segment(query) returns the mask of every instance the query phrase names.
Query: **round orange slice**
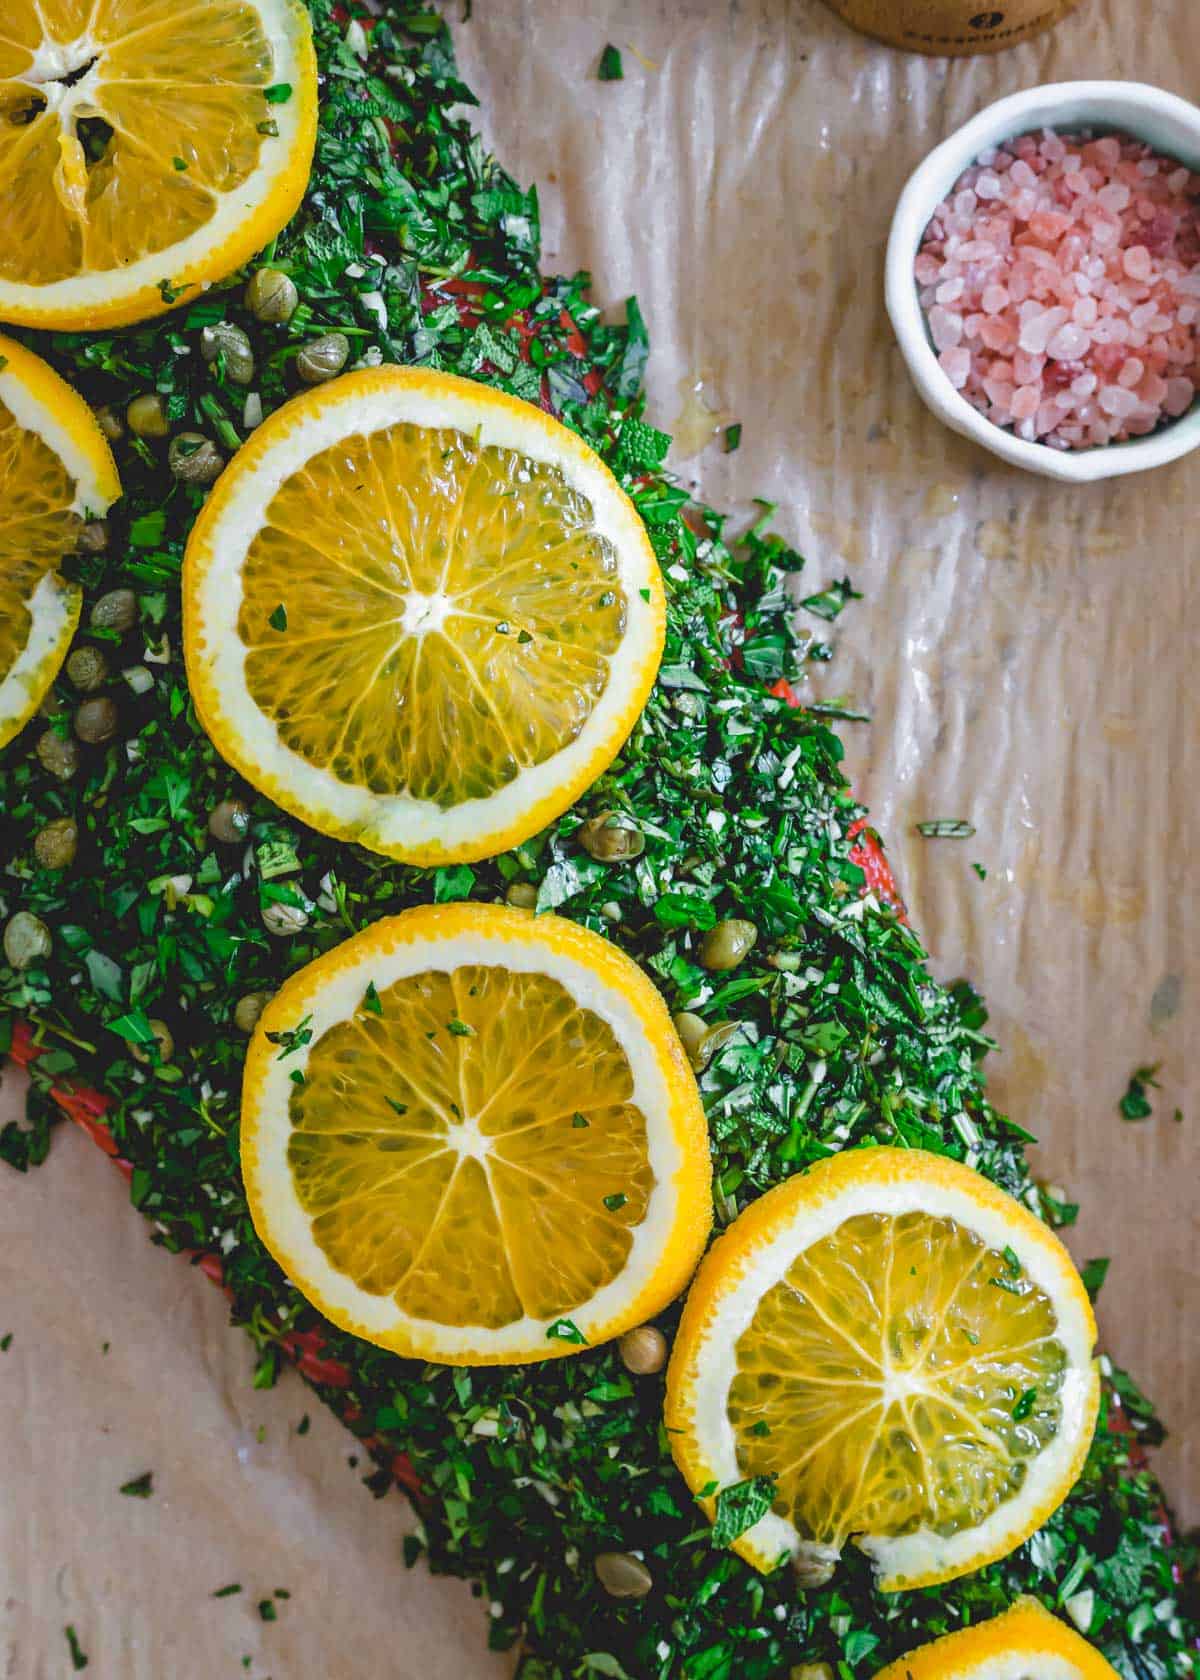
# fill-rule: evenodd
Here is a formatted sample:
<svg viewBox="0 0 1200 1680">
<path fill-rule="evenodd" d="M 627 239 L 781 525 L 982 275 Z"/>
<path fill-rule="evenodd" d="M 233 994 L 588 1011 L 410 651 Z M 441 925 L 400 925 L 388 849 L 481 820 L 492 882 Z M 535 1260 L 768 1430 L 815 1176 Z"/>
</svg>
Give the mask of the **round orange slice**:
<svg viewBox="0 0 1200 1680">
<path fill-rule="evenodd" d="M 434 864 L 485 857 L 521 843 L 561 814 L 612 763 L 639 716 L 657 672 L 664 636 L 666 599 L 655 556 L 637 512 L 604 464 L 576 434 L 531 405 L 477 382 L 430 370 L 383 367 L 349 374 L 286 404 L 266 421 L 228 464 L 191 531 L 184 566 L 185 647 L 190 685 L 199 716 L 222 755 L 275 802 L 322 831 L 411 863 Z"/>
<path fill-rule="evenodd" d="M 922 1646 L 883 1669 L 875 1680 L 1118 1680 L 1117 1672 L 1091 1644 L 1032 1598 L 1022 1598 L 1000 1616 L 959 1630 Z"/>
<path fill-rule="evenodd" d="M 293 977 L 267 1007 L 252 1042 L 245 1071 L 241 1127 L 242 1164 L 255 1228 L 295 1284 L 334 1324 L 402 1354 L 454 1364 L 499 1364 L 546 1360 L 613 1338 L 658 1312 L 686 1285 L 711 1226 L 710 1161 L 705 1120 L 694 1080 L 661 998 L 638 966 L 602 937 L 560 918 L 467 902 L 413 909 L 355 936 Z"/>
<path fill-rule="evenodd" d="M 317 128 L 317 76 L 308 12 L 298 0 L 8 0 L 0 13 L 0 319 L 36 327 L 90 330 L 142 320 L 196 295 L 197 289 L 227 276 L 271 240 L 296 210 L 307 184 Z"/>
<path fill-rule="evenodd" d="M 111 452 L 87 403 L 43 361 L 15 341 L 0 337 L 0 747 L 13 738 L 41 704 L 65 658 L 80 615 L 81 595 L 78 586 L 60 576 L 59 563 L 75 548 L 83 521 L 103 515 L 122 492 Z"/>
<path fill-rule="evenodd" d="M 1085 1289 L 1065 1247 L 1033 1214 L 975 1171 L 944 1157 L 917 1150 L 862 1147 L 825 1160 L 763 1196 L 712 1246 L 691 1289 L 668 1372 L 666 1418 L 672 1449 L 684 1476 L 711 1514 L 722 1489 L 751 1477 L 771 1478 L 773 1507 L 734 1542 L 736 1550 L 765 1572 L 789 1557 L 807 1582 L 828 1578 L 848 1540 L 869 1554 L 883 1590 L 910 1589 L 952 1579 L 1008 1554 L 1047 1519 L 1075 1483 L 1088 1450 L 1100 1401 L 1094 1319 Z"/>
</svg>

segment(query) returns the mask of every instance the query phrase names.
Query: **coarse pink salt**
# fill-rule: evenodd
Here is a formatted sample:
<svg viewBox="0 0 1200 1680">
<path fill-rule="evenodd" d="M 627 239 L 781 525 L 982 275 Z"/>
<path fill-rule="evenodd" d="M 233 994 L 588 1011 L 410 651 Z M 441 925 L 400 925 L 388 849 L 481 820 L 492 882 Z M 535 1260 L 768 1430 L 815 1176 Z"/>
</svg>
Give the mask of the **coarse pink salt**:
<svg viewBox="0 0 1200 1680">
<path fill-rule="evenodd" d="M 1045 129 L 986 152 L 961 177 L 931 219 L 913 267 L 931 337 L 946 376 L 980 412 L 1024 438 L 1062 449 L 1094 447 L 1147 433 L 1188 411 L 1200 391 L 1200 175 L 1130 136 L 1080 134 L 1065 138 Z"/>
</svg>

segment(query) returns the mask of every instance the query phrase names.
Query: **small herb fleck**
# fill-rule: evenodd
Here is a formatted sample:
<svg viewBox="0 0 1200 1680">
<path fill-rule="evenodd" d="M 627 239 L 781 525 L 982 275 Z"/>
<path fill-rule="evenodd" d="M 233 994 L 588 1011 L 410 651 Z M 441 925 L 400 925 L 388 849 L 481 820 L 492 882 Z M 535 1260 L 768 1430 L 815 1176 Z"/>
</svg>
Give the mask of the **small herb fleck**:
<svg viewBox="0 0 1200 1680">
<path fill-rule="evenodd" d="M 611 1212 L 617 1212 L 626 1205 L 628 1198 L 622 1191 L 603 1196 L 604 1206 Z"/>
<path fill-rule="evenodd" d="M 623 80 L 623 62 L 620 50 L 610 43 L 604 47 L 600 59 L 597 74 L 599 80 L 605 82 Z"/>
<path fill-rule="evenodd" d="M 1127 1088 L 1118 1105 L 1121 1116 L 1127 1121 L 1138 1121 L 1151 1117 L 1153 1110 L 1147 1094 L 1148 1089 L 1160 1089 L 1156 1076 L 1161 1064 L 1155 1064 L 1138 1067 L 1130 1077 Z"/>
<path fill-rule="evenodd" d="M 152 1471 L 147 1471 L 120 1486 L 119 1492 L 126 1496 L 144 1499 L 151 1497 L 153 1490 L 153 1475 Z"/>
<path fill-rule="evenodd" d="M 1022 1392 L 1012 1410 L 1013 1421 L 1022 1421 L 1030 1416 L 1036 1403 L 1038 1392 L 1037 1387 L 1030 1387 Z"/>
<path fill-rule="evenodd" d="M 82 1649 L 74 1626 L 68 1624 L 64 1629 L 64 1634 L 67 1641 L 73 1669 L 77 1672 L 88 1667 L 89 1659 Z"/>
<path fill-rule="evenodd" d="M 728 454 L 734 452 L 740 447 L 743 427 L 741 422 L 737 422 L 725 428 L 723 436 L 723 451 Z"/>
<path fill-rule="evenodd" d="M 970 838 L 976 834 L 976 827 L 965 819 L 937 819 L 916 823 L 916 831 L 924 837 L 931 838 Z"/>
<path fill-rule="evenodd" d="M 287 630 L 288 620 L 285 604 L 279 603 L 269 616 L 268 620 L 269 626 L 279 632 Z"/>
<path fill-rule="evenodd" d="M 362 1002 L 362 1008 L 366 1011 L 379 1016 L 383 1015 L 383 1007 L 381 999 L 373 980 L 367 986 Z"/>
<path fill-rule="evenodd" d="M 221 1599 L 236 1595 L 241 1593 L 243 1589 L 241 1583 L 234 1582 L 215 1590 L 211 1595 L 214 1599 Z"/>
</svg>

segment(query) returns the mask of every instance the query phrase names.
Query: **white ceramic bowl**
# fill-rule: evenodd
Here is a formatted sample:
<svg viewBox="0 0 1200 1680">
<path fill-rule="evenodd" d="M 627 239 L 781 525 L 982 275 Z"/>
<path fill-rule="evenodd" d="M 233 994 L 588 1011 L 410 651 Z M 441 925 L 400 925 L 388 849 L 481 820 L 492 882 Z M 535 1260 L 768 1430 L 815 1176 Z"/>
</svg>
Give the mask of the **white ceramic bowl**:
<svg viewBox="0 0 1200 1680">
<path fill-rule="evenodd" d="M 927 405 L 947 425 L 1007 461 L 1038 474 L 1070 482 L 1085 482 L 1139 471 L 1177 459 L 1200 445 L 1200 398 L 1185 415 L 1147 437 L 1075 451 L 1062 451 L 1025 440 L 988 420 L 955 389 L 939 365 L 928 334 L 914 276 L 914 262 L 932 213 L 964 170 L 985 150 L 1047 126 L 1065 134 L 1088 126 L 1103 132 L 1126 131 L 1194 170 L 1200 170 L 1200 108 L 1179 97 L 1149 85 L 1130 82 L 1079 82 L 1043 85 L 1008 97 L 984 109 L 932 152 L 910 177 L 895 210 L 886 256 L 886 299 L 888 312 L 913 380 Z"/>
</svg>

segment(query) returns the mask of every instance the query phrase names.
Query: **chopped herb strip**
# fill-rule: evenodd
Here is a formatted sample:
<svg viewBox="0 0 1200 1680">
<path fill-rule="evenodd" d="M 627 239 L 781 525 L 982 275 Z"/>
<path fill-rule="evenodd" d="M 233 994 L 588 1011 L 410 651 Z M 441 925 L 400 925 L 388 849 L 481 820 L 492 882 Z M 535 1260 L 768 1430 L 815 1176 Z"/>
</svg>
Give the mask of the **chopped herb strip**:
<svg viewBox="0 0 1200 1680">
<path fill-rule="evenodd" d="M 0 1339 L 0 1352 L 7 1352 L 11 1346 L 13 1341 L 13 1332 L 7 1332 Z"/>
<path fill-rule="evenodd" d="M 586 1345 L 586 1337 L 570 1319 L 563 1318 L 555 1321 L 548 1326 L 546 1332 L 547 1339 L 556 1339 L 579 1345 Z"/>
<path fill-rule="evenodd" d="M 976 834 L 976 827 L 965 819 L 937 819 L 916 823 L 916 832 L 926 838 L 970 838 Z"/>
<path fill-rule="evenodd" d="M 458 1018 L 452 1018 L 447 1023 L 448 1029 L 453 1036 L 463 1037 L 473 1035 L 474 1029 Z"/>
<path fill-rule="evenodd" d="M 623 79 L 623 63 L 621 51 L 612 44 L 607 44 L 601 53 L 597 74 L 599 81 L 619 81 Z"/>
<path fill-rule="evenodd" d="M 1023 1268 L 1019 1257 L 1011 1246 L 1006 1246 L 1002 1251 L 1004 1260 L 1008 1271 L 1013 1277 L 1019 1277 L 1022 1273 Z"/>
<path fill-rule="evenodd" d="M 770 1511 L 775 1492 L 774 1477 L 761 1476 L 739 1482 L 721 1489 L 717 1495 L 711 1538 L 713 1547 L 720 1548 L 729 1546 Z"/>
<path fill-rule="evenodd" d="M 244 429 L 198 349 L 203 326 L 234 319 L 250 336 L 262 417 L 286 400 L 296 345 L 335 330 L 388 363 L 443 367 L 551 409 L 597 449 L 633 500 L 660 560 L 668 598 L 662 675 L 616 763 L 580 807 L 513 852 L 469 866 L 409 868 L 313 833 L 253 795 L 255 851 L 234 869 L 206 841 L 204 813 L 246 790 L 217 758 L 191 710 L 181 659 L 179 567 L 199 496 L 166 478 L 161 452 L 126 434 L 114 444 L 125 494 L 109 515 L 109 549 L 70 558 L 88 609 L 107 590 L 133 589 L 155 679 L 122 722 L 123 737 L 64 786 L 41 772 L 32 728 L 0 752 L 0 803 L 10 844 L 9 904 L 41 916 L 56 936 L 43 969 L 0 970 L 0 1050 L 23 1019 L 53 1048 L 36 1067 L 26 1120 L 0 1129 L 0 1157 L 21 1169 L 44 1160 L 58 1113 L 46 1087 L 63 1076 L 91 1082 L 113 1099 L 107 1121 L 161 1243 L 220 1254 L 233 1315 L 262 1351 L 293 1330 L 322 1397 L 370 1438 L 381 1467 L 403 1458 L 422 1487 L 423 1536 L 404 1555 L 479 1584 L 495 1646 L 524 1645 L 523 1680 L 655 1675 L 661 1680 L 772 1680 L 807 1662 L 864 1675 L 946 1629 L 994 1614 L 1024 1592 L 1055 1609 L 1062 1587 L 1094 1583 L 1106 1654 L 1129 1680 L 1186 1673 L 1197 1623 L 1172 1573 L 1187 1568 L 1186 1548 L 1160 1541 L 1160 1490 L 1130 1454 L 1162 1437 L 1151 1403 L 1114 1367 L 1095 1440 L 1076 1488 L 1025 1547 L 968 1577 L 884 1603 L 853 1546 L 831 1585 L 797 1595 L 790 1570 L 763 1577 L 711 1540 L 648 1408 L 611 1344 L 591 1348 L 569 1318 L 548 1327 L 575 1355 L 530 1366 L 468 1371 L 410 1363 L 315 1320 L 261 1249 L 237 1169 L 237 1105 L 247 1041 L 233 1019 L 239 997 L 272 990 L 354 931 L 407 906 L 472 897 L 497 903 L 515 883 L 535 888 L 538 906 L 601 930 L 654 976 L 669 1006 L 741 1029 L 700 1075 L 724 1220 L 816 1158 L 896 1139 L 975 1164 L 993 1182 L 1057 1218 L 1029 1174 L 1025 1133 L 988 1101 L 986 1012 L 976 992 L 937 984 L 918 938 L 878 897 L 863 901 L 852 829 L 864 815 L 846 781 L 837 724 L 864 714 L 839 698 L 808 701 L 805 677 L 832 649 L 795 630 L 789 588 L 804 559 L 772 530 L 769 508 L 744 535 L 662 471 L 670 438 L 644 420 L 648 332 L 635 299 L 613 323 L 591 301 L 585 279 L 540 272 L 538 196 L 505 173 L 473 134 L 445 20 L 415 0 L 381 0 L 358 47 L 347 45 L 347 11 L 327 0 L 309 5 L 324 84 L 313 176 L 303 205 L 265 258 L 296 284 L 300 305 L 285 329 L 246 319 L 241 276 L 190 295 L 179 312 L 124 333 L 39 334 L 38 347 L 89 402 L 122 412 L 137 394 L 158 391 L 173 429 L 216 436 L 232 450 Z M 756 947 L 729 979 L 708 975 L 694 957 L 705 909 L 672 915 L 676 894 L 759 927 Z M 636 867 L 615 871 L 581 853 L 575 834 L 602 803 L 628 813 L 647 839 Z M 610 1549 L 646 1550 L 655 1593 L 639 1606 L 614 1605 L 581 1560 Z M 27 866 L 35 833 L 64 814 L 77 817 L 89 854 L 69 885 Z M 151 1018 L 168 1020 L 178 1044 L 173 1067 L 133 1062 Z M 266 933 L 261 912 L 274 902 L 304 910 L 307 921 L 284 938 Z M 115 978 L 90 952 L 119 961 L 129 987 L 118 1004 L 102 987 Z M 364 326 L 361 295 L 368 272 L 386 307 Z M 836 585 L 813 598 L 831 612 L 854 596 Z M 781 681 L 805 703 L 792 707 L 767 692 Z"/>
<path fill-rule="evenodd" d="M 1161 1064 L 1138 1067 L 1130 1077 L 1127 1088 L 1118 1105 L 1121 1116 L 1127 1121 L 1138 1121 L 1151 1117 L 1153 1110 L 1147 1093 L 1149 1089 L 1160 1089 L 1156 1076 Z"/>
<path fill-rule="evenodd" d="M 405 1116 L 408 1112 L 408 1105 L 399 1102 L 389 1097 L 385 1099 L 390 1107 L 399 1116 Z"/>
<path fill-rule="evenodd" d="M 1022 1392 L 1012 1410 L 1013 1421 L 1023 1421 L 1031 1415 L 1037 1401 L 1038 1391 L 1036 1387 L 1030 1387 Z"/>
<path fill-rule="evenodd" d="M 231 1583 L 214 1591 L 211 1595 L 214 1599 L 221 1599 L 239 1594 L 243 1591 L 241 1583 Z"/>
<path fill-rule="evenodd" d="M 269 1042 L 280 1046 L 280 1053 L 276 1060 L 282 1061 L 312 1042 L 313 1035 L 310 1023 L 312 1018 L 309 1014 L 294 1028 L 266 1032 L 265 1036 Z"/>
<path fill-rule="evenodd" d="M 861 592 L 854 590 L 848 577 L 830 585 L 824 590 L 803 599 L 799 604 L 805 609 L 816 616 L 827 621 L 833 621 L 838 617 L 849 601 L 862 598 Z"/>
<path fill-rule="evenodd" d="M 300 1437 L 306 1435 L 311 1427 L 309 1414 L 303 1414 L 297 1426 L 297 1433 Z"/>
<path fill-rule="evenodd" d="M 275 630 L 281 632 L 287 630 L 288 620 L 285 606 L 280 602 L 269 615 L 268 624 Z"/>
<path fill-rule="evenodd" d="M 259 1601 L 257 1607 L 259 1616 L 263 1622 L 276 1622 L 278 1615 L 277 1607 L 272 1599 L 267 1598 Z"/>
<path fill-rule="evenodd" d="M 383 1011 L 382 1001 L 373 981 L 368 983 L 361 1007 L 368 1012 L 382 1017 Z"/>
<path fill-rule="evenodd" d="M 267 102 L 273 104 L 280 104 L 285 103 L 291 98 L 293 90 L 292 85 L 285 82 L 268 85 L 263 90 L 263 95 Z"/>
<path fill-rule="evenodd" d="M 988 872 L 985 866 L 978 862 L 972 862 L 971 867 L 980 880 L 986 880 L 988 876 Z"/>
<path fill-rule="evenodd" d="M 147 1471 L 120 1486 L 119 1491 L 122 1495 L 144 1499 L 151 1497 L 153 1493 L 153 1472 Z"/>
<path fill-rule="evenodd" d="M 603 1196 L 603 1205 L 611 1212 L 617 1212 L 627 1204 L 627 1195 L 621 1191 Z"/>
<path fill-rule="evenodd" d="M 575 1129 L 581 1129 L 588 1128 L 590 1123 L 582 1113 L 575 1111 L 572 1116 L 572 1127 Z"/>
<path fill-rule="evenodd" d="M 740 446 L 743 427 L 741 422 L 737 422 L 726 427 L 723 436 L 723 449 L 725 453 L 734 453 Z"/>
<path fill-rule="evenodd" d="M 82 1649 L 74 1626 L 68 1624 L 63 1630 L 67 1642 L 73 1670 L 78 1672 L 88 1667 L 89 1659 Z"/>
<path fill-rule="evenodd" d="M 1106 1279 L 1111 1263 L 1110 1257 L 1097 1257 L 1087 1261 L 1081 1269 L 1081 1278 L 1090 1299 L 1095 1301 Z"/>
</svg>

